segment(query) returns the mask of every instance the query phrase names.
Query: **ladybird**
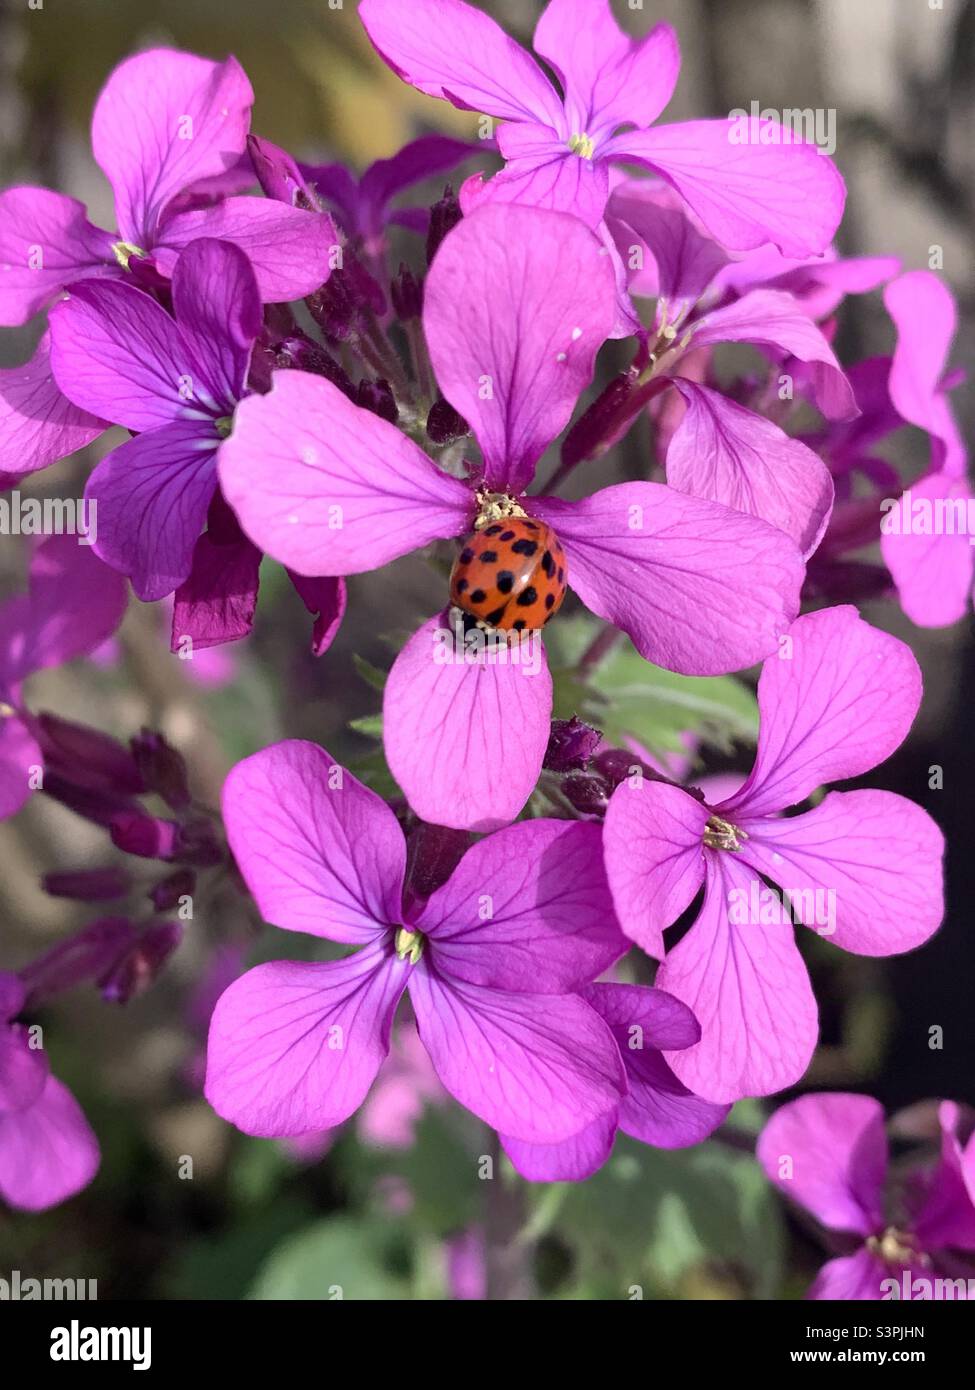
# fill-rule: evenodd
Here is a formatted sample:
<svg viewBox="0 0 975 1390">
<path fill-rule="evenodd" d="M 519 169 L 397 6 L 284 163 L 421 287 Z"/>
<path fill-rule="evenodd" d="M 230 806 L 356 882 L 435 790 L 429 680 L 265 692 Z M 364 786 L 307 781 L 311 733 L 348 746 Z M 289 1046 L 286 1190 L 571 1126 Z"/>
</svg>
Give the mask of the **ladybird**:
<svg viewBox="0 0 975 1390">
<path fill-rule="evenodd" d="M 511 517 L 493 522 L 466 539 L 450 574 L 450 601 L 464 612 L 468 626 L 519 632 L 539 630 L 558 612 L 566 593 L 567 566 L 564 552 L 553 530 L 541 522 L 522 517 Z"/>
</svg>

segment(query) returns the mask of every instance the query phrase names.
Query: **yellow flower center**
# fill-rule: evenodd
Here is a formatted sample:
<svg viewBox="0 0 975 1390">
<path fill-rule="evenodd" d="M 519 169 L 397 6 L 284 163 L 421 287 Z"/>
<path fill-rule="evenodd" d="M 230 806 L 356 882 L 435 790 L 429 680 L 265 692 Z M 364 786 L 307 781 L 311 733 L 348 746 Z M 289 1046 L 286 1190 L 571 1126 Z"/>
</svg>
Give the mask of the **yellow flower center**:
<svg viewBox="0 0 975 1390">
<path fill-rule="evenodd" d="M 572 135 L 568 143 L 568 149 L 582 159 L 589 160 L 593 158 L 595 148 L 593 139 L 584 133 L 577 133 Z"/>
<path fill-rule="evenodd" d="M 739 828 L 713 814 L 707 822 L 703 837 L 703 842 L 705 846 L 712 849 L 737 851 L 742 847 L 740 842 L 749 838 L 747 834 Z"/>
</svg>

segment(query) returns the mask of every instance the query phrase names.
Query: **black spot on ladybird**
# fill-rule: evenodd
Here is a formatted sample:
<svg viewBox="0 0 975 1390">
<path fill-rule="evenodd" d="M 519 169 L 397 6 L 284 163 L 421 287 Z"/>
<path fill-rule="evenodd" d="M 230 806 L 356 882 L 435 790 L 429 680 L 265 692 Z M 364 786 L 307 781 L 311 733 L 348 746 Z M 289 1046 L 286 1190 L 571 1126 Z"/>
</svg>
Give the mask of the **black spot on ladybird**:
<svg viewBox="0 0 975 1390">
<path fill-rule="evenodd" d="M 470 564 L 474 557 L 474 553 L 470 548 L 465 548 L 460 554 L 458 563 L 465 565 Z"/>
<path fill-rule="evenodd" d="M 483 534 L 493 537 L 497 535 L 501 532 L 502 528 L 500 525 L 493 525 L 485 530 Z"/>
<path fill-rule="evenodd" d="M 514 581 L 514 572 L 506 570 L 500 570 L 496 577 L 496 586 L 499 592 L 503 594 L 509 594 L 512 589 Z"/>
<path fill-rule="evenodd" d="M 547 609 L 551 609 L 554 606 L 555 598 L 554 594 L 548 593 L 545 597 L 545 605 Z"/>
<path fill-rule="evenodd" d="M 519 606 L 530 606 L 536 602 L 538 597 L 536 589 L 529 584 L 518 596 L 516 601 Z"/>
<path fill-rule="evenodd" d="M 480 560 L 481 558 L 482 563 L 490 565 L 496 563 L 498 558 L 497 552 L 493 550 L 486 550 L 481 553 Z"/>
<path fill-rule="evenodd" d="M 538 542 L 528 539 L 520 539 L 514 543 L 511 550 L 515 553 L 524 555 L 530 557 L 534 555 L 538 548 Z"/>
<path fill-rule="evenodd" d="M 468 580 L 465 578 L 460 578 L 456 584 L 456 589 L 458 593 L 462 593 L 468 589 Z"/>
<path fill-rule="evenodd" d="M 505 604 L 486 615 L 485 621 L 492 625 L 499 623 L 503 616 L 505 611 Z"/>
<path fill-rule="evenodd" d="M 470 595 L 470 600 L 473 604 L 478 605 L 484 602 L 486 595 L 485 591 L 482 589 L 474 589 Z"/>
<path fill-rule="evenodd" d="M 511 530 L 507 530 L 502 534 L 500 538 L 502 542 L 509 542 L 514 538 L 515 532 Z"/>
<path fill-rule="evenodd" d="M 550 551 L 546 550 L 543 555 L 541 562 L 541 567 L 546 575 L 550 578 L 553 574 L 555 567 L 553 559 Z"/>
</svg>

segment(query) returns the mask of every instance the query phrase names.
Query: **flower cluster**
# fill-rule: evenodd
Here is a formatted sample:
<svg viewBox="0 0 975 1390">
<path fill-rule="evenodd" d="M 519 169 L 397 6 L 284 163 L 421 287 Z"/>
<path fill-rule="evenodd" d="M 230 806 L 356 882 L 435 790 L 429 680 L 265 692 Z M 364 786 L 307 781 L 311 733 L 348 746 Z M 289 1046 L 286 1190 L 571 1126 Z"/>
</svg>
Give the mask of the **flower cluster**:
<svg viewBox="0 0 975 1390">
<path fill-rule="evenodd" d="M 833 246 L 846 191 L 831 159 L 765 118 L 657 124 L 679 77 L 678 40 L 666 24 L 637 40 L 620 31 L 607 0 L 549 0 L 533 42 L 558 84 L 484 13 L 460 0 L 363 0 L 358 15 L 380 58 L 417 90 L 501 122 L 486 140 L 424 136 L 356 178 L 339 164 L 306 164 L 249 131 L 252 90 L 239 65 L 156 48 L 120 64 L 95 104 L 91 148 L 115 195 L 116 229 L 96 229 L 73 197 L 30 187 L 0 193 L 0 322 L 15 326 L 46 310 L 48 325 L 30 362 L 0 373 L 2 480 L 12 486 L 119 425 L 131 434 L 90 471 L 85 496 L 99 518 L 93 552 L 59 536 L 33 551 L 28 592 L 0 608 L 0 816 L 15 813 L 35 786 L 109 832 L 117 849 L 167 867 L 149 889 L 153 921 L 103 920 L 1 983 L 0 1193 L 16 1207 L 54 1204 L 91 1179 L 98 1146 L 71 1097 L 25 1040 L 25 1016 L 45 993 L 95 979 L 106 998 L 124 1001 L 155 980 L 183 933 L 165 918 L 209 869 L 230 875 L 268 924 L 351 950 L 224 971 L 209 1025 L 204 1092 L 215 1111 L 247 1134 L 290 1140 L 316 1154 L 364 1103 L 387 1059 L 398 1009 L 415 1020 L 408 1084 L 441 1102 L 446 1093 L 495 1132 L 515 1169 L 529 1181 L 586 1180 L 608 1160 L 618 1133 L 666 1150 L 704 1141 L 742 1098 L 770 1096 L 802 1081 L 819 1041 L 818 1009 L 795 925 L 846 951 L 879 958 L 923 946 L 942 922 L 942 834 L 925 808 L 885 789 L 821 790 L 869 774 L 905 740 L 922 700 L 920 669 L 906 644 L 862 620 L 855 603 L 886 594 L 920 625 L 950 624 L 967 610 L 974 551 L 959 527 L 915 526 L 919 504 L 936 517 L 967 515 L 966 456 L 950 405 L 954 302 L 938 277 L 885 258 L 841 259 Z M 246 638 L 254 625 L 261 561 L 282 565 L 315 623 L 311 649 L 321 657 L 356 604 L 356 578 L 417 552 L 431 560 L 442 588 L 382 676 L 382 763 L 398 790 L 386 799 L 315 744 L 288 738 L 237 763 L 223 786 L 222 822 L 196 805 L 182 760 L 162 737 L 144 730 L 129 746 L 25 708 L 21 686 L 34 670 L 95 651 L 120 623 L 127 576 L 138 601 L 172 600 L 174 653 Z M 770 1180 L 861 1247 L 823 1270 L 815 1296 L 870 1297 L 887 1268 L 921 1269 L 945 1246 L 975 1248 L 971 1143 L 962 1151 L 957 1109 L 943 1106 L 944 1156 L 901 1226 L 887 1226 L 879 1198 L 885 1162 L 880 1107 L 865 1096 L 802 1096 L 772 1116 L 758 1147 Z M 592 727 L 623 693 L 597 681 L 601 663 L 627 639 L 633 663 L 674 682 L 760 670 L 756 760 L 746 780 L 691 782 L 702 731 L 689 714 L 678 751 L 643 746 L 638 726 Z M 842 366 L 831 344 L 844 297 L 881 288 L 897 341 L 892 356 Z M 121 899 L 133 886 L 127 869 L 87 867 L 49 876 L 48 891 L 87 901 Z M 874 446 L 906 423 L 930 436 L 930 468 L 908 488 Z M 480 167 L 430 206 L 398 204 L 408 189 L 476 160 Z M 563 603 L 597 635 L 586 653 L 567 661 L 559 632 Z M 625 437 L 646 462 L 635 481 L 600 477 Z M 599 354 L 613 340 L 631 365 L 592 392 Z M 750 346 L 754 365 L 728 380 L 725 344 Z M 412 261 L 392 273 L 391 246 L 413 246 Z M 560 462 L 543 482 L 539 470 L 561 436 Z"/>
</svg>

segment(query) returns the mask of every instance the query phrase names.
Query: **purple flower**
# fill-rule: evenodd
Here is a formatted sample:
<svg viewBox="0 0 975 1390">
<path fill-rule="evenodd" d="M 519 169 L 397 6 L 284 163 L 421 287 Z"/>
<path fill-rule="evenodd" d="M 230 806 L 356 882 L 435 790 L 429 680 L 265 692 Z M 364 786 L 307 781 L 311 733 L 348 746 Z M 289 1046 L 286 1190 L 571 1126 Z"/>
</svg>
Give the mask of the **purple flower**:
<svg viewBox="0 0 975 1390">
<path fill-rule="evenodd" d="M 71 535 L 49 537 L 35 549 L 29 565 L 29 591 L 0 605 L 0 820 L 17 812 L 26 801 L 45 761 L 21 699 L 21 686 L 34 672 L 90 653 L 113 633 L 122 619 L 126 603 L 125 583 Z"/>
<path fill-rule="evenodd" d="M 441 538 L 460 537 L 494 517 L 525 516 L 554 529 L 567 557 L 566 579 L 590 610 L 628 632 L 646 659 L 691 674 L 719 673 L 744 667 L 768 654 L 795 614 L 802 567 L 798 549 L 782 532 L 750 516 L 649 483 L 618 484 L 577 502 L 525 495 L 541 455 L 567 422 L 614 318 L 613 271 L 597 239 L 575 217 L 523 207 L 493 205 L 468 216 L 445 238 L 425 286 L 424 330 L 441 392 L 472 426 L 484 460 L 466 483 L 444 474 L 418 446 L 386 422 L 355 407 L 327 380 L 297 371 L 276 374 L 271 394 L 244 402 L 220 455 L 221 487 L 250 539 L 299 574 L 333 575 L 366 572 Z M 421 819 L 455 828 L 492 829 L 516 817 L 536 783 L 549 737 L 551 682 L 537 632 L 524 641 L 531 665 L 477 654 L 442 660 L 450 632 L 443 612 L 426 623 L 396 658 L 385 693 L 384 730 L 389 766 Z M 424 747 L 436 747 L 436 759 L 417 756 Z"/>
<path fill-rule="evenodd" d="M 673 185 L 717 240 L 740 251 L 772 242 L 790 257 L 816 254 L 826 249 L 840 220 L 845 196 L 844 184 L 831 161 L 775 123 L 760 119 L 695 121 L 649 129 L 670 100 L 681 64 L 676 36 L 670 26 L 661 23 L 639 41 L 620 32 L 607 0 L 550 0 L 535 29 L 534 49 L 553 69 L 562 86 L 562 97 L 535 61 L 488 16 L 459 0 L 413 0 L 406 11 L 398 0 L 363 0 L 358 13 L 378 53 L 401 77 L 422 92 L 502 119 L 497 139 L 507 167 L 484 185 L 465 186 L 466 211 L 483 197 L 573 212 L 596 228 L 607 203 L 611 164 L 630 163 L 649 168 Z"/>
<path fill-rule="evenodd" d="M 592 1122 L 585 1130 L 560 1144 L 542 1145 L 517 1141 L 505 1136 L 502 1141 L 510 1159 L 524 1178 L 537 1181 L 580 1181 L 592 1175 L 610 1157 L 617 1130 L 652 1146 L 668 1149 L 690 1146 L 708 1137 L 725 1119 L 731 1106 L 707 1102 L 692 1094 L 677 1078 L 662 1053 L 694 1046 L 702 1033 L 690 1009 L 660 989 L 605 983 L 580 990 L 581 995 L 601 1015 L 616 1039 L 626 1075 L 627 1091 L 618 1108 Z"/>
<path fill-rule="evenodd" d="M 286 301 L 311 292 L 328 278 L 330 249 L 334 239 L 330 218 L 253 197 L 215 196 L 254 182 L 240 173 L 254 93 L 235 58 L 218 63 L 174 50 L 154 49 L 127 59 L 114 70 L 97 100 L 92 119 L 92 150 L 115 195 L 117 232 L 104 231 L 87 222 L 84 205 L 71 197 L 42 188 L 16 187 L 0 194 L 0 324 L 22 324 L 53 302 L 68 285 L 84 280 L 135 280 L 152 288 L 171 275 L 180 252 L 198 236 L 220 237 L 246 250 L 265 301 Z M 92 440 L 104 427 L 104 421 L 64 399 L 49 373 L 46 335 L 29 363 L 0 375 L 0 437 L 22 475 L 43 467 Z M 195 189 L 208 194 L 201 200 L 180 196 Z"/>
<path fill-rule="evenodd" d="M 315 745 L 289 740 L 246 759 L 231 772 L 224 791 L 224 814 L 233 853 L 264 918 L 279 926 L 362 948 L 342 960 L 323 963 L 275 961 L 248 971 L 223 994 L 214 1011 L 209 1035 L 206 1095 L 218 1113 L 248 1133 L 264 1136 L 301 1135 L 338 1125 L 361 1106 L 388 1052 L 393 1015 L 408 986 L 421 1040 L 445 1089 L 488 1124 L 522 1141 L 557 1144 L 615 1108 L 625 1085 L 617 1045 L 598 1013 L 572 991 L 584 987 L 624 951 L 601 864 L 600 829 L 593 825 L 539 820 L 517 824 L 472 846 L 451 876 L 422 906 L 403 907 L 406 843 L 391 809 Z"/>
<path fill-rule="evenodd" d="M 25 1005 L 25 989 L 17 975 L 0 971 L 0 1198 L 15 1210 L 40 1211 L 60 1203 L 87 1186 L 96 1173 L 100 1159 L 98 1143 L 72 1093 L 52 1075 L 46 1053 L 31 1047 L 26 1029 L 13 1021 Z"/>
<path fill-rule="evenodd" d="M 850 1237 L 856 1248 L 824 1265 L 806 1296 L 812 1299 L 864 1300 L 938 1296 L 933 1280 L 944 1277 L 943 1255 L 948 1249 L 975 1250 L 975 1142 L 971 1137 L 971 1121 L 954 1102 L 942 1102 L 938 1112 L 941 1134 L 941 1155 L 933 1170 L 913 1172 L 909 1183 L 896 1184 L 888 1179 L 888 1147 L 881 1104 L 871 1097 L 846 1093 L 807 1094 L 781 1107 L 767 1123 L 758 1140 L 757 1155 L 771 1182 L 828 1229 Z M 968 1280 L 942 1296 L 966 1298 Z M 914 1278 L 925 1280 L 930 1292 L 914 1292 Z"/>
<path fill-rule="evenodd" d="M 802 616 L 794 623 L 777 657 L 765 662 L 759 684 L 760 728 L 756 761 L 744 786 L 716 806 L 703 803 L 680 789 L 649 780 L 624 782 L 614 793 L 605 821 L 606 864 L 623 931 L 662 962 L 655 983 L 691 1006 L 704 1031 L 700 1044 L 667 1057 L 677 1076 L 695 1093 L 720 1102 L 781 1090 L 801 1079 L 817 1042 L 819 1019 L 806 968 L 794 939 L 793 920 L 802 921 L 845 950 L 878 957 L 910 950 L 928 939 L 942 920 L 942 834 L 924 809 L 882 789 L 831 793 L 805 813 L 784 818 L 780 813 L 808 798 L 825 782 L 861 776 L 889 756 L 905 738 L 921 699 L 921 675 L 908 646 L 862 622 L 854 607 L 841 607 Z M 698 918 L 680 942 L 664 956 L 662 932 L 689 907 L 703 883 L 706 895 Z M 770 878 L 787 896 L 783 904 L 759 876 Z"/>
</svg>

